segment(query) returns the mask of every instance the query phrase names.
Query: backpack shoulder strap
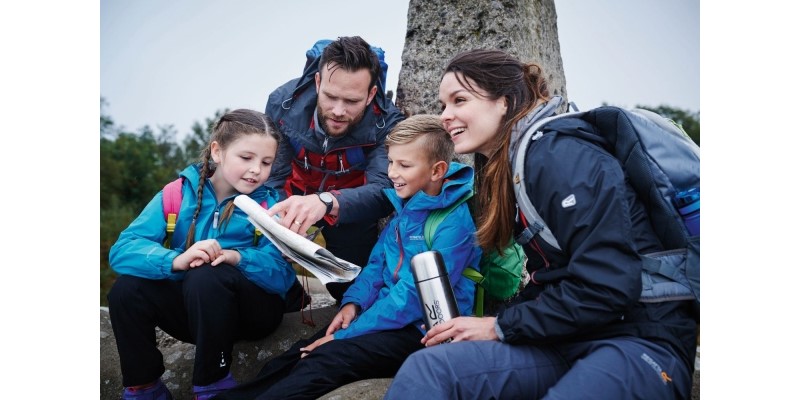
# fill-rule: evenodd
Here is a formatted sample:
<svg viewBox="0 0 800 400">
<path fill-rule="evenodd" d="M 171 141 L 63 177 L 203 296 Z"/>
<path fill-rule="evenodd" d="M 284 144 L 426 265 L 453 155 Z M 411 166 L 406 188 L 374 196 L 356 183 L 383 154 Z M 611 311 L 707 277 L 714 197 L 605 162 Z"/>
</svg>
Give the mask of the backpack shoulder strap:
<svg viewBox="0 0 800 400">
<path fill-rule="evenodd" d="M 453 210 L 473 196 L 473 192 L 471 189 L 470 191 L 448 207 L 431 211 L 426 219 L 423 233 L 428 249 L 431 249 L 433 237 L 436 230 L 440 224 Z"/>
<path fill-rule="evenodd" d="M 565 113 L 540 119 L 521 134 L 518 143 L 510 158 L 512 164 L 513 182 L 516 200 L 520 211 L 526 223 L 523 232 L 516 239 L 519 244 L 527 244 L 537 233 L 549 245 L 561 251 L 561 249 L 555 237 L 530 200 L 525 185 L 525 161 L 527 150 L 531 144 L 543 136 L 542 126 L 554 120 L 574 116 L 580 113 Z"/>
<path fill-rule="evenodd" d="M 171 241 L 182 200 L 182 188 L 183 178 L 179 177 L 165 185 L 162 191 L 162 206 L 165 220 L 167 225 L 166 230 L 167 233 L 164 244 L 165 247 L 170 247 Z"/>
<path fill-rule="evenodd" d="M 438 209 L 431 211 L 426 219 L 423 232 L 427 248 L 431 249 L 433 237 L 436 230 L 440 224 L 453 210 L 473 196 L 474 193 L 471 189 L 470 191 L 448 207 Z M 483 317 L 484 289 L 480 285 L 484 279 L 483 275 L 479 271 L 473 267 L 467 266 L 461 275 L 477 283 L 476 287 L 475 302 L 475 315 L 479 317 Z"/>
</svg>

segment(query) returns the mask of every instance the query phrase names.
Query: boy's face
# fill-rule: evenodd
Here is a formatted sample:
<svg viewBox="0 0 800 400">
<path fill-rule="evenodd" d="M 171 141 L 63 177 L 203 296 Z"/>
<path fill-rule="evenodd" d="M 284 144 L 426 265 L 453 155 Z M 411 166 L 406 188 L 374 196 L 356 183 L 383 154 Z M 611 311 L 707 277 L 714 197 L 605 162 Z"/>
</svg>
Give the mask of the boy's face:
<svg viewBox="0 0 800 400">
<path fill-rule="evenodd" d="M 405 144 L 397 144 L 389 146 L 388 151 L 388 175 L 398 196 L 403 199 L 408 199 L 422 189 L 428 195 L 435 196 L 439 194 L 441 190 L 441 184 L 436 184 L 433 179 L 435 162 L 428 160 L 427 151 L 423 147 L 420 140 L 414 140 L 413 142 Z"/>
</svg>

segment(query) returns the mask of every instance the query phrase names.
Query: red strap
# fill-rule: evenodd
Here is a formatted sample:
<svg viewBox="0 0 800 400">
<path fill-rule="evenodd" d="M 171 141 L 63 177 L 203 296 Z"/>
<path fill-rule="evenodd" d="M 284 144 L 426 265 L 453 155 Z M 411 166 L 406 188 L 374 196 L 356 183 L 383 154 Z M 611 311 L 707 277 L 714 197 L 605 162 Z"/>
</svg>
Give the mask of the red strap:
<svg viewBox="0 0 800 400">
<path fill-rule="evenodd" d="M 182 186 L 183 178 L 181 177 L 165 185 L 162 193 L 163 201 L 163 211 L 165 220 L 167 219 L 169 214 L 173 214 L 177 215 L 179 212 L 182 199 Z"/>
</svg>

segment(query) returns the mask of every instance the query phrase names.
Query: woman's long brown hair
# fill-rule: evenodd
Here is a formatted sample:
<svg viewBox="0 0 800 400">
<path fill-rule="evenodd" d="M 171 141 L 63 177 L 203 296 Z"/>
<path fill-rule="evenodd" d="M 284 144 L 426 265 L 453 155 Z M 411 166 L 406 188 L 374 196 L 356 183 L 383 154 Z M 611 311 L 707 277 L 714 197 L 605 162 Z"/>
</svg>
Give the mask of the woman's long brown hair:
<svg viewBox="0 0 800 400">
<path fill-rule="evenodd" d="M 476 49 L 460 53 L 450 60 L 443 73 L 453 72 L 458 82 L 475 95 L 493 100 L 505 98 L 507 102 L 507 113 L 502 119 L 488 157 L 475 153 L 476 184 L 477 218 L 477 242 L 484 250 L 504 248 L 512 238 L 516 213 L 516 201 L 513 188 L 511 167 L 508 154 L 512 129 L 517 122 L 531 112 L 536 105 L 549 99 L 550 95 L 542 70 L 536 63 L 525 64 L 503 50 Z M 481 89 L 484 94 L 478 93 L 477 89 Z"/>
</svg>

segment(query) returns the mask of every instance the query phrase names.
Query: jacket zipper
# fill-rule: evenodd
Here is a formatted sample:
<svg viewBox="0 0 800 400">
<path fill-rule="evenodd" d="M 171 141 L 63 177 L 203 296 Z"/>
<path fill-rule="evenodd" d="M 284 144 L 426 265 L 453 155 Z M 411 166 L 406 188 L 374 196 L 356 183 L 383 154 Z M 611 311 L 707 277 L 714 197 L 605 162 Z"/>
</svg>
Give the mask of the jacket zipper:
<svg viewBox="0 0 800 400">
<path fill-rule="evenodd" d="M 400 253 L 398 262 L 393 274 L 393 278 L 395 283 L 399 280 L 398 277 L 398 272 L 402 265 L 404 256 L 404 251 L 399 231 L 399 223 L 395 228 L 396 241 L 397 241 Z"/>
</svg>

